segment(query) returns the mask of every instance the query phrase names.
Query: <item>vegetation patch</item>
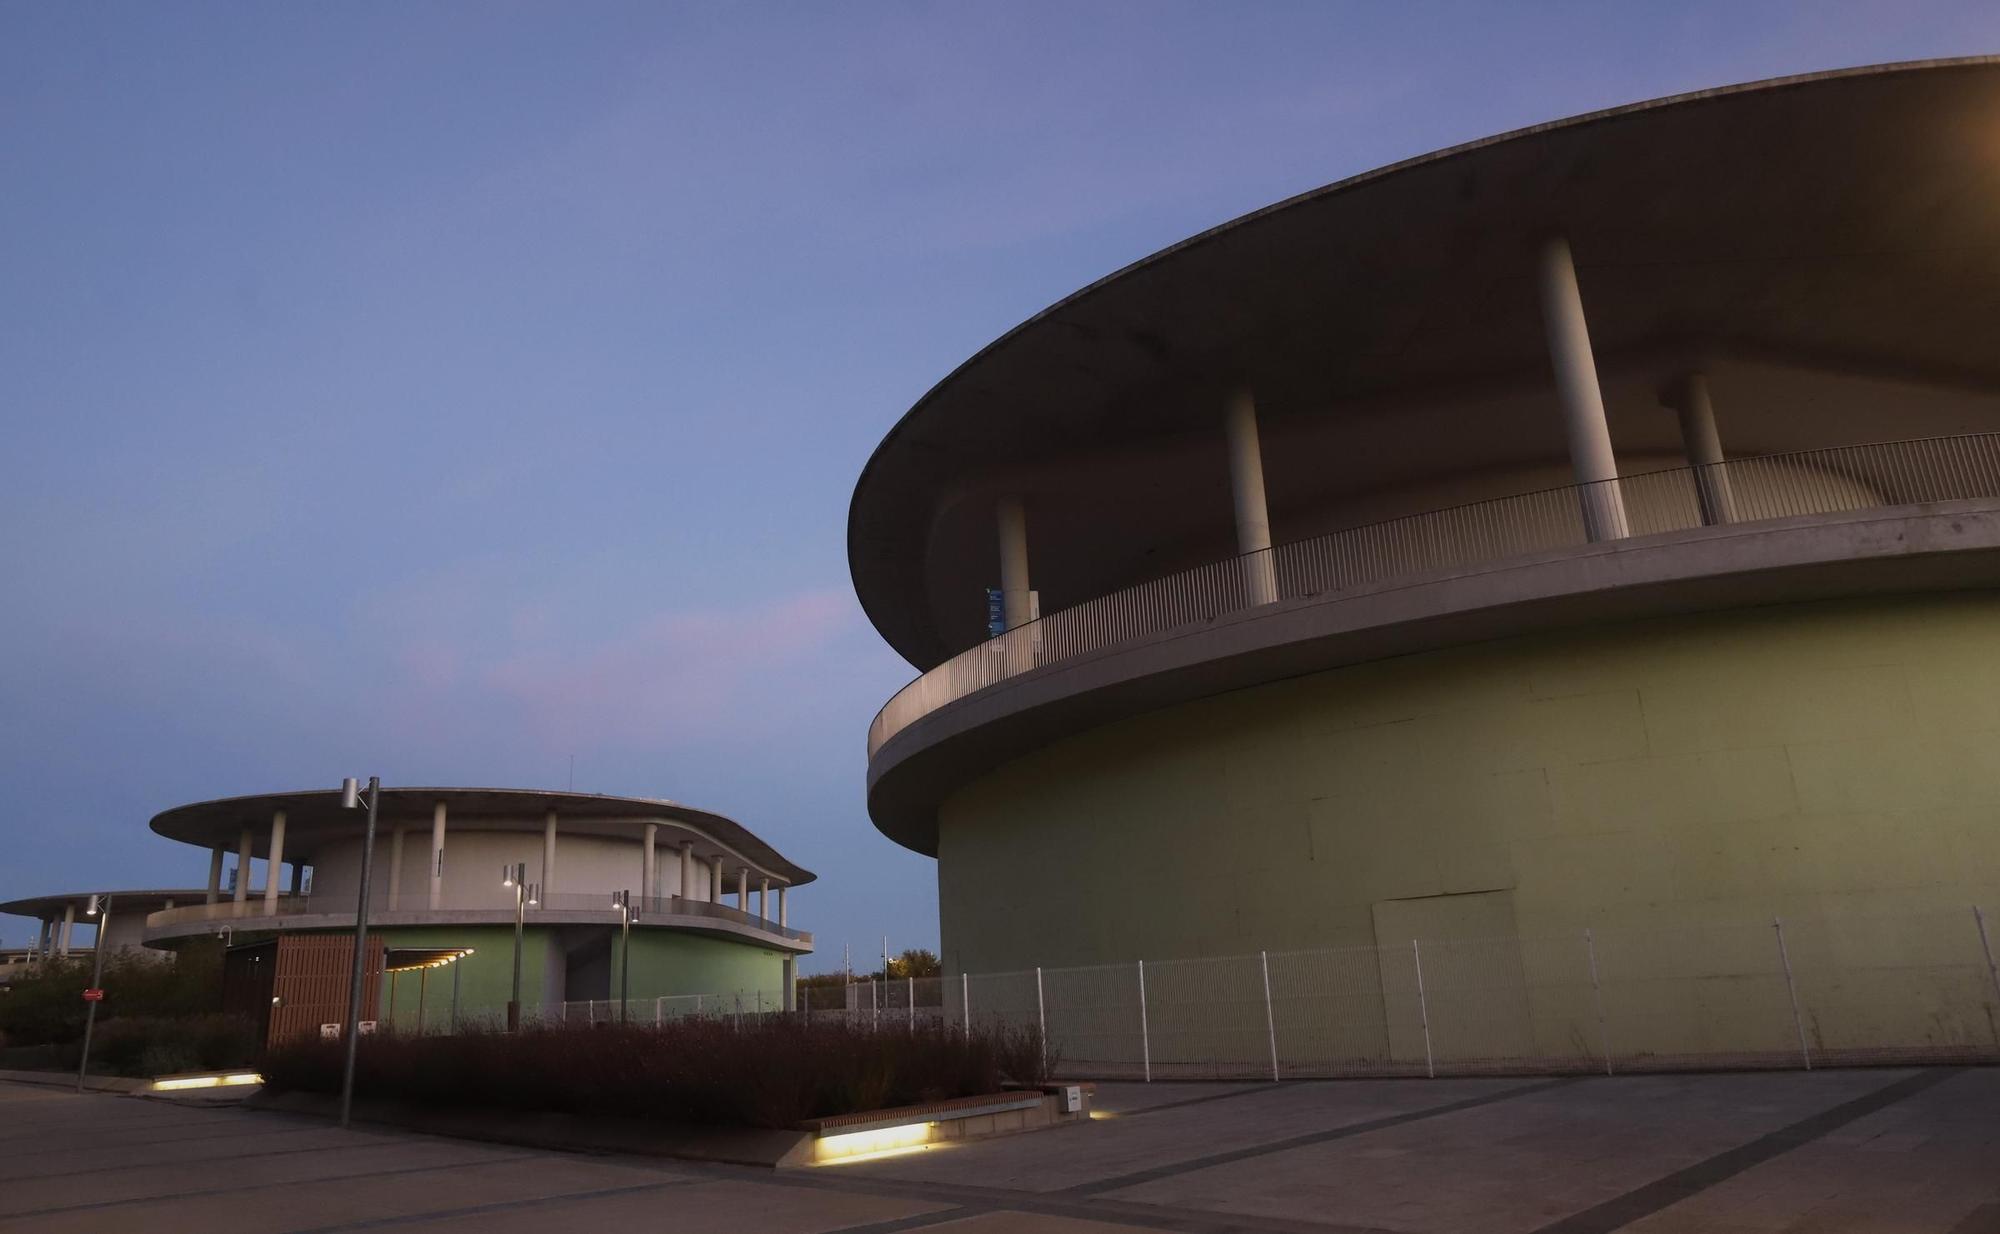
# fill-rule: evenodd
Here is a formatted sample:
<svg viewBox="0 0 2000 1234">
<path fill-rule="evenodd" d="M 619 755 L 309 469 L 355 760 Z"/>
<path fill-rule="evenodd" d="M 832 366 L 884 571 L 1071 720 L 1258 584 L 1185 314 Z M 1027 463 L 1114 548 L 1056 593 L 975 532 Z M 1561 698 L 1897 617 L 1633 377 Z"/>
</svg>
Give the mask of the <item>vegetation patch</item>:
<svg viewBox="0 0 2000 1234">
<path fill-rule="evenodd" d="M 430 1105 L 655 1119 L 666 1122 L 790 1129 L 810 1119 L 995 1092 L 1010 1084 L 1040 1085 L 1057 1059 L 1046 1059 L 1036 1029 L 963 1029 L 933 1025 L 887 1031 L 771 1016 L 758 1020 L 691 1018 L 662 1025 L 531 1028 L 518 1033 L 479 1031 L 450 1036 L 372 1035 L 359 1042 L 355 1087 L 358 1096 L 405 1100 Z M 338 1093 L 345 1059 L 341 1041 L 308 1038 L 268 1051 L 260 1067 L 271 1092 Z"/>
</svg>

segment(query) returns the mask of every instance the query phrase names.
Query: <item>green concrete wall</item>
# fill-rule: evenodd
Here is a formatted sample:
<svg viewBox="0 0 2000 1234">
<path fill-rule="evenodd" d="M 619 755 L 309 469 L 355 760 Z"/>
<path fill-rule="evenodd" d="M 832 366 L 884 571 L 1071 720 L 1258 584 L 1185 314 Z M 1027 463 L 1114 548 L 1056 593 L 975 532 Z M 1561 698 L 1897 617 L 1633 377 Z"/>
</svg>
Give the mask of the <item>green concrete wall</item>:
<svg viewBox="0 0 2000 1234">
<path fill-rule="evenodd" d="M 746 1007 L 754 1007 L 761 992 L 768 1010 L 782 1005 L 784 953 L 716 937 L 680 932 L 635 930 L 632 938 L 631 997 L 635 999 L 702 994 L 744 995 Z M 612 941 L 611 990 L 615 998 L 619 990 L 622 943 L 615 934 Z"/>
<path fill-rule="evenodd" d="M 1772 945 L 1771 918 L 1785 917 L 1802 978 L 1871 967 L 1873 975 L 1820 989 L 1832 1036 L 1857 1042 L 1909 1033 L 1911 1016 L 1986 1035 L 1971 904 L 2000 911 L 2000 595 L 1984 592 L 1776 607 L 1506 640 L 1351 667 L 1190 703 L 1102 727 L 1019 759 L 962 788 L 940 810 L 939 880 L 945 967 L 973 972 L 1375 944 L 1494 935 L 1541 940 L 1464 961 L 1469 972 L 1506 968 L 1530 1040 L 1575 1037 L 1588 1010 L 1580 931 L 1595 929 L 1625 974 L 1654 973 L 1654 985 L 1633 984 L 1622 1030 L 1660 1052 L 1778 1041 L 1792 1030 Z M 1361 996 L 1400 1006 L 1405 975 L 1387 958 L 1343 979 Z M 1964 974 L 1965 1005 L 1940 1007 L 1917 955 Z M 1389 1015 L 1357 1052 L 1408 1055 L 1410 1028 Z M 1856 923 L 1902 921 L 1888 932 Z"/>
</svg>

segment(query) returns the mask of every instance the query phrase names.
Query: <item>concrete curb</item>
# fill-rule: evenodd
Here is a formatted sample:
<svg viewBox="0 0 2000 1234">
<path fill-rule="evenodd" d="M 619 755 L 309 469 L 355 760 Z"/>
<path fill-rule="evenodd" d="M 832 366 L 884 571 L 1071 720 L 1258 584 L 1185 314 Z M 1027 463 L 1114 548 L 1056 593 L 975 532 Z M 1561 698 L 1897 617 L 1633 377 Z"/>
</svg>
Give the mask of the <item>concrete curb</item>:
<svg viewBox="0 0 2000 1234">
<path fill-rule="evenodd" d="M 810 1132 L 746 1128 L 702 1127 L 638 1119 L 486 1109 L 435 1110 L 398 1100 L 355 1100 L 354 1121 L 450 1137 L 575 1152 L 628 1154 L 772 1168 L 809 1163 L 815 1138 Z M 246 1108 L 331 1118 L 338 1115 L 338 1097 L 319 1094 L 261 1092 L 244 1102 Z"/>
<path fill-rule="evenodd" d="M 74 1072 L 0 1070 L 0 1081 L 8 1081 L 74 1090 L 76 1086 L 76 1076 Z M 125 1093 L 135 1093 L 149 1090 L 152 1079 L 108 1076 L 104 1077 L 91 1076 L 86 1081 L 86 1091 Z"/>
</svg>

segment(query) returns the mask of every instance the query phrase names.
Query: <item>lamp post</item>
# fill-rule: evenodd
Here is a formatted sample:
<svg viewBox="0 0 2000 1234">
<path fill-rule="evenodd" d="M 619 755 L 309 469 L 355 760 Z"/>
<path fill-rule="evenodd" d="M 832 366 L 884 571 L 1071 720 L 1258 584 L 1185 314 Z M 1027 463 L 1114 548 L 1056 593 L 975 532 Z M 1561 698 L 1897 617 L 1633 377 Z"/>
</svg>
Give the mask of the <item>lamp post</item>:
<svg viewBox="0 0 2000 1234">
<path fill-rule="evenodd" d="M 378 816 L 380 789 L 379 777 L 370 776 L 366 793 L 366 824 L 362 849 L 349 994 L 344 1026 L 345 1055 L 340 1106 L 340 1127 L 349 1126 L 356 1065 L 360 1012 L 363 991 L 372 854 Z M 357 779 L 344 778 L 341 791 L 341 804 L 344 809 L 356 809 L 362 802 Z"/>
<path fill-rule="evenodd" d="M 632 908 L 630 890 L 625 890 L 613 895 L 613 905 L 621 914 L 621 953 L 620 1008 L 619 1020 L 621 1024 L 627 1023 L 629 1019 L 630 928 L 636 914 Z"/>
<path fill-rule="evenodd" d="M 99 918 L 94 948 L 93 975 L 90 989 L 99 996 L 88 1001 L 85 1029 L 77 1079 L 77 1092 L 82 1093 L 84 1089 L 96 1010 L 101 996 L 101 979 L 112 897 L 108 894 L 101 896 L 92 894 L 85 915 Z"/>
<path fill-rule="evenodd" d="M 525 862 L 518 862 L 503 866 L 503 886 L 514 889 L 516 904 L 512 980 L 512 992 L 507 1011 L 508 1032 L 519 1031 L 522 981 L 522 958 L 526 907 L 535 905 L 538 901 L 538 888 L 530 887 L 525 878 Z"/>
</svg>

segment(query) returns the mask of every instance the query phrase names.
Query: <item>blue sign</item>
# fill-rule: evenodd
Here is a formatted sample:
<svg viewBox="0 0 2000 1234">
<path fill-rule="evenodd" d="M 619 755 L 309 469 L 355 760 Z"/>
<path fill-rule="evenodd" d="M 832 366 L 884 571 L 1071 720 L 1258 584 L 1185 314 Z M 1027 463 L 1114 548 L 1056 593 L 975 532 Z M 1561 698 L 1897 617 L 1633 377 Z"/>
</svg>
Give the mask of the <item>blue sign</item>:
<svg viewBox="0 0 2000 1234">
<path fill-rule="evenodd" d="M 989 638 L 997 638 L 1006 631 L 1003 593 L 999 588 L 988 587 L 986 591 L 987 603 L 987 623 Z"/>
</svg>

